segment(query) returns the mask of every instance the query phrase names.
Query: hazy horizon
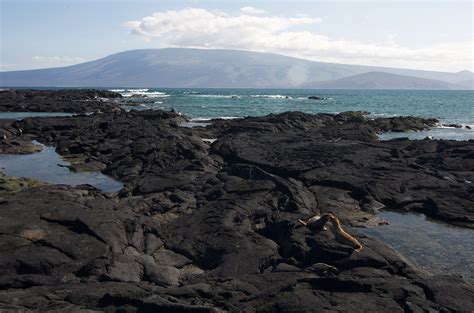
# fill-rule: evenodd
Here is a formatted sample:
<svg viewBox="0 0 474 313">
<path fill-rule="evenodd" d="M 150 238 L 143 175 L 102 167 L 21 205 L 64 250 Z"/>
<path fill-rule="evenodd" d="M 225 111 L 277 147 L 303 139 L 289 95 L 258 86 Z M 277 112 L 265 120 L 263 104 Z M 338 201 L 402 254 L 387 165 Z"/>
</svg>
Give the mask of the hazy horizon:
<svg viewBox="0 0 474 313">
<path fill-rule="evenodd" d="M 24 0 L 20 1 L 1 0 L 1 40 L 0 71 L 9 71 L 67 66 L 97 59 L 116 53 L 130 50 L 178 47 L 188 48 L 239 50 L 272 53 L 314 61 L 345 64 L 377 66 L 448 72 L 473 71 L 473 1 L 420 1 L 413 3 L 401 0 L 378 1 L 278 1 L 231 1 L 224 3 L 213 1 L 157 1 L 147 0 L 136 2 L 125 0 L 95 1 Z"/>
<path fill-rule="evenodd" d="M 126 52 L 138 51 L 143 50 L 155 50 L 178 49 L 208 50 L 234 51 L 244 52 L 267 53 L 279 56 L 287 56 L 279 53 L 269 52 L 265 52 L 248 50 L 238 49 L 211 48 L 192 48 L 170 47 L 166 47 L 164 48 L 148 48 L 134 49 L 119 51 L 93 59 L 89 60 L 85 60 L 82 62 L 70 64 L 44 67 L 34 68 L 30 69 L 28 68 L 16 70 L 0 70 L 0 72 L 17 71 L 39 70 L 52 68 L 56 68 L 67 67 L 81 64 L 96 61 L 113 55 L 120 54 Z M 288 56 L 288 57 L 297 59 L 302 60 L 318 62 L 331 64 L 346 65 L 351 65 L 370 66 L 372 65 L 357 64 L 341 63 L 320 61 L 302 58 L 300 57 Z M 412 70 L 427 71 L 439 72 L 452 73 L 457 73 L 466 71 L 469 72 L 474 73 L 473 71 L 468 69 L 457 71 L 452 72 L 448 71 L 444 71 L 417 69 Z M 390 69 L 406 69 L 410 70 L 413 68 L 392 67 L 380 65 L 381 66 L 374 66 L 372 67 L 380 67 Z"/>
</svg>

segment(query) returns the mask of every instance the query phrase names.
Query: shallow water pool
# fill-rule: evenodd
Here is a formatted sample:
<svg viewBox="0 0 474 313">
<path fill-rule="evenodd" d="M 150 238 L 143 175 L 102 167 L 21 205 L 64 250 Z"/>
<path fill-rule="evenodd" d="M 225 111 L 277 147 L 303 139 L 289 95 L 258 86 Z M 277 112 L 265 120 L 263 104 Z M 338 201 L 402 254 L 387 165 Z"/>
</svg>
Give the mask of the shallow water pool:
<svg viewBox="0 0 474 313">
<path fill-rule="evenodd" d="M 457 227 L 427 219 L 425 215 L 413 213 L 383 212 L 377 215 L 391 224 L 356 230 L 360 233 L 377 238 L 388 244 L 407 258 L 419 267 L 434 274 L 443 274 L 460 275 L 474 283 L 474 230 L 470 229 Z"/>
<path fill-rule="evenodd" d="M 71 113 L 57 112 L 0 112 L 0 119 L 12 119 L 19 120 L 32 117 L 59 117 L 67 116 L 71 116 L 75 115 Z"/>
<path fill-rule="evenodd" d="M 458 128 L 436 127 L 425 131 L 413 132 L 389 132 L 380 134 L 379 137 L 380 140 L 388 140 L 396 138 L 401 138 L 405 137 L 414 140 L 422 140 L 429 136 L 433 139 L 448 140 L 474 140 L 474 130 L 465 128 Z"/>
<path fill-rule="evenodd" d="M 64 184 L 74 186 L 85 184 L 91 185 L 105 192 L 112 192 L 117 191 L 123 188 L 123 184 L 99 172 L 72 172 L 66 166 L 71 164 L 63 160 L 61 156 L 55 152 L 55 148 L 42 145 L 44 149 L 40 152 L 31 154 L 0 154 L 0 167 L 6 175 L 10 176 L 31 178 L 40 181 L 55 184 Z"/>
<path fill-rule="evenodd" d="M 205 127 L 212 124 L 212 123 L 195 122 L 191 121 L 190 122 L 186 122 L 180 123 L 180 127 L 192 128 L 197 127 Z"/>
</svg>

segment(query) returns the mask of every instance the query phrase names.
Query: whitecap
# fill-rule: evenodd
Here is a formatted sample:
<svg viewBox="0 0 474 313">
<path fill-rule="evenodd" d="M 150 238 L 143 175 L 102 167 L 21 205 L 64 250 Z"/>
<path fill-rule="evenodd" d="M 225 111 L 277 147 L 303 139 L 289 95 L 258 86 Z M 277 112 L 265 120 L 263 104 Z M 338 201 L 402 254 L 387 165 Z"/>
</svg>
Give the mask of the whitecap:
<svg viewBox="0 0 474 313">
<path fill-rule="evenodd" d="M 250 95 L 251 97 L 256 98 L 261 98 L 278 99 L 293 99 L 292 97 L 283 95 Z"/>
<path fill-rule="evenodd" d="M 437 128 L 444 129 L 465 129 L 469 130 L 469 128 L 474 129 L 474 124 L 464 124 L 452 122 L 440 122 L 442 123 L 438 123 L 434 126 Z M 451 124 L 458 125 L 461 127 L 457 127 L 449 126 Z"/>
<path fill-rule="evenodd" d="M 443 123 L 437 123 L 435 126 L 435 128 L 442 129 L 456 129 L 456 127 L 449 126 Z"/>
<path fill-rule="evenodd" d="M 240 118 L 241 117 L 229 116 L 221 116 L 219 117 L 201 117 L 191 118 L 190 121 L 193 122 L 200 122 L 209 121 L 215 119 L 229 120 L 236 119 Z"/>
<path fill-rule="evenodd" d="M 132 92 L 146 92 L 150 89 L 127 89 L 127 91 Z"/>
<path fill-rule="evenodd" d="M 202 94 L 196 94 L 198 95 L 193 95 L 194 97 L 211 98 L 240 98 L 240 96 L 236 95 L 220 95 Z"/>
<path fill-rule="evenodd" d="M 167 97 L 171 96 L 165 93 L 166 92 L 152 91 L 148 92 L 148 89 L 136 89 L 132 90 L 128 90 L 127 92 L 121 93 L 123 97 L 128 98 L 132 97 L 133 96 L 141 96 L 151 98 L 160 98 Z"/>
<path fill-rule="evenodd" d="M 196 117 L 198 118 L 192 118 L 189 120 L 193 122 L 202 121 L 209 121 L 213 118 Z"/>
<path fill-rule="evenodd" d="M 217 117 L 213 119 L 217 119 L 228 120 L 238 119 L 241 117 L 229 116 L 220 116 L 222 117 Z"/>
</svg>

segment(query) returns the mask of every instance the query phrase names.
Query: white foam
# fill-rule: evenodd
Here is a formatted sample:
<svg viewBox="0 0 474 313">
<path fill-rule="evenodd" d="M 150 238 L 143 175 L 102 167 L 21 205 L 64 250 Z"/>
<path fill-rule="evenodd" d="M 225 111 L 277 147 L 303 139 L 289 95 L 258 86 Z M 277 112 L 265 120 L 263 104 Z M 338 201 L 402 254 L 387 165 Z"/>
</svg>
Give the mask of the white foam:
<svg viewBox="0 0 474 313">
<path fill-rule="evenodd" d="M 293 99 L 292 97 L 283 95 L 250 95 L 251 97 L 256 98 L 261 98 L 278 99 Z"/>
<path fill-rule="evenodd" d="M 474 124 L 470 124 L 452 123 L 439 123 L 434 127 L 441 129 L 460 129 L 469 130 L 466 126 L 470 127 L 472 131 L 474 128 Z M 460 126 L 462 127 L 455 127 L 449 126 L 446 124 L 455 124 Z"/>
<path fill-rule="evenodd" d="M 235 119 L 239 119 L 241 117 L 229 116 L 224 116 L 220 117 L 216 117 L 215 119 L 231 120 Z"/>
<path fill-rule="evenodd" d="M 447 126 L 442 124 L 437 124 L 436 123 L 435 128 L 442 129 L 456 129 L 456 127 Z"/>
<path fill-rule="evenodd" d="M 127 91 L 132 92 L 146 92 L 150 89 L 127 89 Z"/>
<path fill-rule="evenodd" d="M 212 98 L 240 98 L 240 96 L 234 95 L 219 95 L 203 94 L 199 94 L 197 95 L 192 95 L 195 97 Z"/>
<path fill-rule="evenodd" d="M 209 121 L 215 119 L 230 120 L 234 119 L 238 119 L 241 117 L 229 116 L 221 116 L 219 117 L 203 117 L 191 118 L 190 121 L 192 122 L 196 122 Z"/>
<path fill-rule="evenodd" d="M 121 93 L 123 97 L 128 98 L 132 97 L 133 96 L 141 96 L 151 98 L 158 98 L 167 97 L 171 96 L 169 95 L 164 92 L 154 91 L 150 91 L 149 93 L 148 89 L 130 89 L 126 91 L 122 93 Z"/>
<path fill-rule="evenodd" d="M 189 120 L 193 122 L 200 121 L 209 121 L 212 119 L 210 118 L 192 118 Z"/>
</svg>

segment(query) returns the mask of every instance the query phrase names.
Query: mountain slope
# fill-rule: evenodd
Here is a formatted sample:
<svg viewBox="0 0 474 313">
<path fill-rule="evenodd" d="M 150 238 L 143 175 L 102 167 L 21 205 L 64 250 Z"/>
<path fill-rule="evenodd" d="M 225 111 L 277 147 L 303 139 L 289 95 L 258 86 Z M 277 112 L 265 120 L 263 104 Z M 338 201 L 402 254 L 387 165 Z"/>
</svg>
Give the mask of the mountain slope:
<svg viewBox="0 0 474 313">
<path fill-rule="evenodd" d="M 462 81 L 461 81 L 456 84 L 466 89 L 473 90 L 474 90 L 474 79 L 470 79 Z"/>
<path fill-rule="evenodd" d="M 445 89 L 460 89 L 460 86 L 442 81 L 395 74 L 380 72 L 369 72 L 363 74 L 347 77 L 331 81 L 316 83 L 309 86 L 316 88 L 329 89 L 424 89 L 428 90 Z"/>
<path fill-rule="evenodd" d="M 403 75 L 442 80 L 449 82 L 456 82 L 466 80 L 466 73 L 452 73 L 385 68 L 316 62 L 273 54 L 244 51 L 228 50 L 212 50 L 172 48 L 160 49 L 134 50 L 118 53 L 93 61 L 66 67 L 23 71 L 0 72 L 0 86 L 47 86 L 70 87 L 205 87 L 264 88 L 303 87 L 312 82 L 329 81 L 373 71 L 380 71 Z"/>
</svg>

